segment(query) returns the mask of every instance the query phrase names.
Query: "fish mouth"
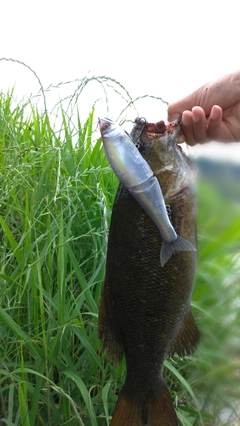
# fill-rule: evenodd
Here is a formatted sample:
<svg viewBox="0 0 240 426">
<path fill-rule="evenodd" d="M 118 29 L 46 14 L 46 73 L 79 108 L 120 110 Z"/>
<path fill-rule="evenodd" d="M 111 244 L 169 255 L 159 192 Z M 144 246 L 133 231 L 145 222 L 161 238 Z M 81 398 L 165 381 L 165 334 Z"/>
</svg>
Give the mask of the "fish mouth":
<svg viewBox="0 0 240 426">
<path fill-rule="evenodd" d="M 177 144 L 182 142 L 181 138 L 183 134 L 182 127 L 182 122 L 181 118 L 167 124 L 167 129 L 166 131 L 169 136 L 171 136 L 171 139 L 176 140 L 176 146 Z M 179 147 L 180 149 L 180 146 Z"/>
<path fill-rule="evenodd" d="M 171 122 L 167 123 L 166 128 L 167 128 L 167 132 L 170 132 L 179 130 L 179 127 L 181 130 L 181 125 L 182 121 L 180 116 L 179 118 Z"/>
<path fill-rule="evenodd" d="M 181 122 L 181 117 L 179 117 L 179 118 L 173 121 L 166 124 L 163 120 L 158 121 L 160 122 L 152 123 L 147 123 L 145 127 L 144 131 L 149 133 L 153 133 L 159 136 L 159 135 L 164 136 L 167 134 L 177 139 L 179 139 L 182 133 Z"/>
<path fill-rule="evenodd" d="M 147 123 L 144 130 L 147 132 L 154 133 L 159 135 L 159 134 L 163 135 L 167 129 L 167 126 L 166 126 L 164 121 L 162 120 L 158 121 L 160 122 L 152 123 Z"/>
<path fill-rule="evenodd" d="M 107 124 L 109 125 L 114 124 L 114 121 L 108 117 L 100 118 L 98 116 L 98 124 L 100 129 L 101 129 L 103 125 Z"/>
<path fill-rule="evenodd" d="M 98 117 L 98 124 L 100 131 L 103 125 L 103 119 L 102 119 Z"/>
</svg>

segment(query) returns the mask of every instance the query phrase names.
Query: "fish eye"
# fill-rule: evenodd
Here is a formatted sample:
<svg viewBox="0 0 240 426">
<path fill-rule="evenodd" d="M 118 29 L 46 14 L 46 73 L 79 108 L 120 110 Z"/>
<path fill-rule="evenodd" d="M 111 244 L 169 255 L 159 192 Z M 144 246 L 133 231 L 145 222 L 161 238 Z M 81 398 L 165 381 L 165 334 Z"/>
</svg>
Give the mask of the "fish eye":
<svg viewBox="0 0 240 426">
<path fill-rule="evenodd" d="M 105 130 L 105 129 L 109 128 L 110 125 L 106 123 L 103 125 L 103 129 Z"/>
</svg>

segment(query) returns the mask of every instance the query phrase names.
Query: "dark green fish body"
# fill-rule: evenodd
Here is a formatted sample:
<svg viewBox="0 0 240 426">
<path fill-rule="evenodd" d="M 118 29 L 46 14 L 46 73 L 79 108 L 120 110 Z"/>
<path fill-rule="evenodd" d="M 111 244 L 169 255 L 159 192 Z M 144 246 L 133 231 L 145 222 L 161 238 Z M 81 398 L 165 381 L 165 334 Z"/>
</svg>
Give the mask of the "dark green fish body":
<svg viewBox="0 0 240 426">
<path fill-rule="evenodd" d="M 197 259 L 195 251 L 175 251 L 163 268 L 160 264 L 159 257 L 162 241 L 157 227 L 126 188 L 120 185 L 114 202 L 109 235 L 105 283 L 99 315 L 99 336 L 108 350 L 110 359 L 116 363 L 125 355 L 127 371 L 125 384 L 122 390 L 110 426 L 142 426 L 146 424 L 150 426 L 173 426 L 178 424 L 170 395 L 163 381 L 162 368 L 166 356 L 175 352 L 182 356 L 193 352 L 199 338 L 199 334 L 191 313 L 190 304 L 195 276 Z M 141 153 L 159 180 L 169 210 L 170 218 L 176 233 L 189 241 L 196 247 L 196 211 L 194 191 L 192 185 L 192 166 L 189 160 L 176 145 L 177 139 L 176 128 L 165 136 L 144 132 L 141 138 Z"/>
</svg>

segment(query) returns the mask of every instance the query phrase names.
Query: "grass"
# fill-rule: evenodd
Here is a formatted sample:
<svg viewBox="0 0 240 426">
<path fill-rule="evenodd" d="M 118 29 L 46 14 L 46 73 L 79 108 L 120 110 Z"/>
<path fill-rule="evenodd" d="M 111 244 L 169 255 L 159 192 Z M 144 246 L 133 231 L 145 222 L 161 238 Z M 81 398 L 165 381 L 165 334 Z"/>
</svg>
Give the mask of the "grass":
<svg viewBox="0 0 240 426">
<path fill-rule="evenodd" d="M 119 368 L 113 368 L 102 351 L 97 335 L 97 320 L 103 280 L 107 237 L 112 205 L 118 181 L 108 166 L 96 128 L 96 119 L 93 107 L 84 123 L 76 106 L 76 99 L 89 81 L 83 79 L 82 85 L 68 100 L 68 107 L 58 103 L 58 130 L 54 126 L 48 111 L 41 113 L 32 104 L 15 103 L 13 92 L 0 95 L 0 247 L 1 253 L 0 278 L 0 424 L 11 426 L 108 425 L 117 399 L 117 393 L 124 381 L 124 360 Z M 179 416 L 184 426 L 194 426 L 217 422 L 219 412 L 223 407 L 231 405 L 234 398 L 239 398 L 239 286 L 239 248 L 240 226 L 239 207 L 228 204 L 208 185 L 202 184 L 199 190 L 199 267 L 193 299 L 193 309 L 202 334 L 202 341 L 195 355 L 184 360 L 166 359 L 165 376 Z M 127 94 L 126 107 L 134 102 Z M 117 83 L 113 80 L 107 80 L 109 86 Z M 107 82 L 98 78 L 103 87 Z M 74 109 L 75 119 L 70 114 Z"/>
<path fill-rule="evenodd" d="M 79 122 L 79 143 L 73 150 L 70 132 L 65 123 L 65 137 L 62 141 L 52 130 L 47 117 L 33 111 L 31 118 L 23 121 L 22 111 L 18 107 L 10 113 L 9 98 L 2 97 L 1 113 L 2 121 L 1 128 L 3 148 L 1 162 L 1 305 L 0 311 L 1 325 L 1 422 L 8 424 L 61 424 L 71 419 L 78 424 L 85 424 L 82 419 L 89 412 L 90 424 L 97 424 L 93 414 L 86 384 L 92 386 L 92 394 L 98 399 L 96 384 L 97 376 L 105 371 L 98 351 L 99 347 L 97 336 L 97 315 L 103 277 L 107 227 L 110 213 L 111 192 L 116 182 L 101 151 L 101 141 L 97 140 L 94 147 L 90 148 L 93 120 L 93 110 L 84 126 Z"/>
</svg>

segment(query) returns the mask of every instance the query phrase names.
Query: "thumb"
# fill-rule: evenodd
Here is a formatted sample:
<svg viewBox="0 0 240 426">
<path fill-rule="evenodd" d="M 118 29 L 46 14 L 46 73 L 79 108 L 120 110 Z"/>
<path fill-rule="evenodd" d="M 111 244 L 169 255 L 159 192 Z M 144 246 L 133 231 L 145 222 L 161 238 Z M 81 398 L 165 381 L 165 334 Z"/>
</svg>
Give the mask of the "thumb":
<svg viewBox="0 0 240 426">
<path fill-rule="evenodd" d="M 176 119 L 180 116 L 182 116 L 182 113 L 187 110 L 189 110 L 191 111 L 193 107 L 197 105 L 196 102 L 196 98 L 191 95 L 185 98 L 173 103 L 168 106 L 168 121 L 172 121 Z"/>
<path fill-rule="evenodd" d="M 173 121 L 179 117 L 180 116 L 181 116 L 184 109 L 181 108 L 181 104 L 180 102 L 177 102 L 173 103 L 168 106 L 168 111 L 167 109 L 168 114 L 167 118 L 169 122 Z"/>
<path fill-rule="evenodd" d="M 182 115 L 183 112 L 188 110 L 191 111 L 194 106 L 200 106 L 205 110 L 205 114 L 209 114 L 212 106 L 209 100 L 209 92 L 215 92 L 214 87 L 212 88 L 209 83 L 202 86 L 198 89 L 193 92 L 189 95 L 173 103 L 168 106 L 168 121 L 172 121 Z"/>
</svg>

